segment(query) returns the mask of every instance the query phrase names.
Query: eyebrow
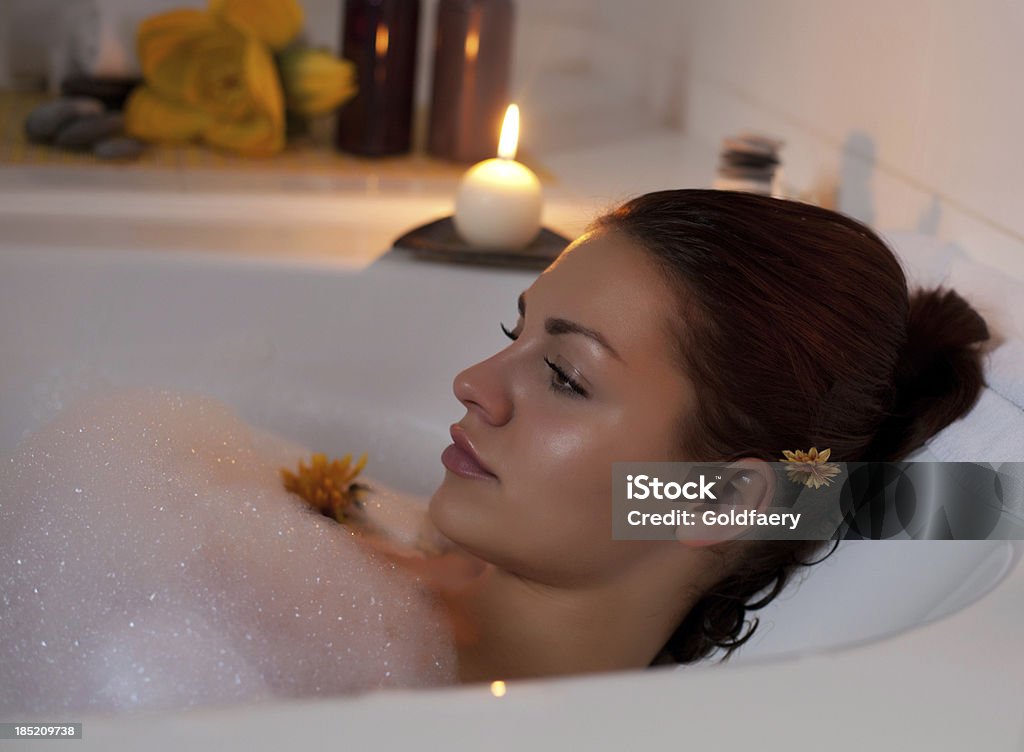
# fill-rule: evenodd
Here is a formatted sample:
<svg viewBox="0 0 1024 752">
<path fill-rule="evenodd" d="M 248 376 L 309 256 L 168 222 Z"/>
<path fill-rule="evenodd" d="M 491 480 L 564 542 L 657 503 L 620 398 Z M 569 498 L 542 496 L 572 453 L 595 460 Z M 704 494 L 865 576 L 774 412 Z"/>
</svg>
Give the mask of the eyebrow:
<svg viewBox="0 0 1024 752">
<path fill-rule="evenodd" d="M 585 336 L 595 341 L 605 348 L 612 356 L 621 362 L 625 363 L 622 357 L 601 333 L 573 321 L 561 318 L 547 318 L 545 322 L 545 330 L 549 335 L 572 334 L 577 334 Z M 520 315 L 525 317 L 526 312 L 525 293 L 520 293 L 517 303 Z"/>
</svg>

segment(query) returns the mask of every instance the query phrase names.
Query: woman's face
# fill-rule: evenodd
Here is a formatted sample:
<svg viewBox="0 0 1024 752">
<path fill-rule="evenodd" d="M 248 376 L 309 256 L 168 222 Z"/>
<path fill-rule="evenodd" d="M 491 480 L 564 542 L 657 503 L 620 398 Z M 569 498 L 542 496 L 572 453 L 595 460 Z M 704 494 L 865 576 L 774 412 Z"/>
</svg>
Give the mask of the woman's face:
<svg viewBox="0 0 1024 752">
<path fill-rule="evenodd" d="M 611 540 L 612 463 L 620 461 L 669 461 L 681 458 L 676 446 L 678 421 L 693 405 L 692 387 L 671 357 L 669 330 L 671 294 L 646 253 L 619 234 L 601 232 L 582 236 L 524 292 L 518 322 L 503 324 L 515 338 L 502 350 L 456 375 L 453 392 L 467 410 L 458 427 L 493 476 L 469 479 L 450 470 L 430 501 L 430 517 L 441 532 L 478 557 L 530 579 L 551 584 L 595 584 L 618 575 L 652 549 L 649 542 Z"/>
</svg>

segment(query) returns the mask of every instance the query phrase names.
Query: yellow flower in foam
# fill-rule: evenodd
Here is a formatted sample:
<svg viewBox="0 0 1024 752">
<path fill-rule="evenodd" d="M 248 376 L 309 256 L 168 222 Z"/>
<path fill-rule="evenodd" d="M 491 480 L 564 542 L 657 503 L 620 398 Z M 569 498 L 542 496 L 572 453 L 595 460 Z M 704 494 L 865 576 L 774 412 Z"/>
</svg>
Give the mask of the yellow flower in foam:
<svg viewBox="0 0 1024 752">
<path fill-rule="evenodd" d="M 286 490 L 299 496 L 320 512 L 340 522 L 345 521 L 352 508 L 360 506 L 359 491 L 366 487 L 353 481 L 366 464 L 367 457 L 365 453 L 355 465 L 351 465 L 352 454 L 347 454 L 340 460 L 328 461 L 327 456 L 321 453 L 312 454 L 311 464 L 307 466 L 300 460 L 297 472 L 282 468 L 280 472 Z"/>
<path fill-rule="evenodd" d="M 808 487 L 816 489 L 823 485 L 828 486 L 833 478 L 841 472 L 838 465 L 826 462 L 830 455 L 830 449 L 826 449 L 819 453 L 813 446 L 809 451 L 798 450 L 794 451 L 784 450 L 782 462 L 791 463 L 786 469 L 788 478 L 793 482 L 802 483 Z"/>
<path fill-rule="evenodd" d="M 137 42 L 144 83 L 135 89 L 125 105 L 125 131 L 139 139 L 154 141 L 178 141 L 199 139 L 211 145 L 248 155 L 263 156 L 275 153 L 283 147 L 285 138 L 283 93 L 270 51 L 262 41 L 208 12 L 197 10 L 176 10 L 149 18 L 139 25 Z"/>
</svg>

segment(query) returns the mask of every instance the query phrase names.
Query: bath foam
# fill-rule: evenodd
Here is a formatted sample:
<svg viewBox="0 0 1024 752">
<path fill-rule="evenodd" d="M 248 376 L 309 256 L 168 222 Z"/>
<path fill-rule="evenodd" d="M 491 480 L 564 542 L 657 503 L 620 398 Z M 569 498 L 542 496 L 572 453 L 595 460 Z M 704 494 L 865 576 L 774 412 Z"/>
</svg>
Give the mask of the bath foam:
<svg viewBox="0 0 1024 752">
<path fill-rule="evenodd" d="M 456 664 L 450 625 L 435 596 L 411 575 L 388 562 L 350 530 L 321 515 L 284 490 L 278 470 L 308 456 L 310 451 L 242 422 L 227 406 L 210 398 L 167 390 L 117 388 L 97 391 L 77 401 L 25 439 L 0 465 L 0 717 L 76 710 L 105 712 L 138 709 L 176 709 L 222 703 L 355 692 L 388 687 L 431 687 L 456 683 Z M 415 528 L 415 510 L 410 507 L 388 518 L 407 540 Z"/>
</svg>

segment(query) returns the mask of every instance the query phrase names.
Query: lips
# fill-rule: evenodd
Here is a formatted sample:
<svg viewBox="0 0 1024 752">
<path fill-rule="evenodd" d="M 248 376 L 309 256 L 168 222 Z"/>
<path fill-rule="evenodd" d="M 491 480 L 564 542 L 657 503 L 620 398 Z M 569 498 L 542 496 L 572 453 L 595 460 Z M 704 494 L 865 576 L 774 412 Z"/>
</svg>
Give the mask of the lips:
<svg viewBox="0 0 1024 752">
<path fill-rule="evenodd" d="M 449 428 L 453 443 L 442 452 L 441 460 L 445 467 L 454 473 L 466 478 L 489 479 L 495 479 L 496 475 L 483 463 L 462 426 L 455 424 Z"/>
</svg>

